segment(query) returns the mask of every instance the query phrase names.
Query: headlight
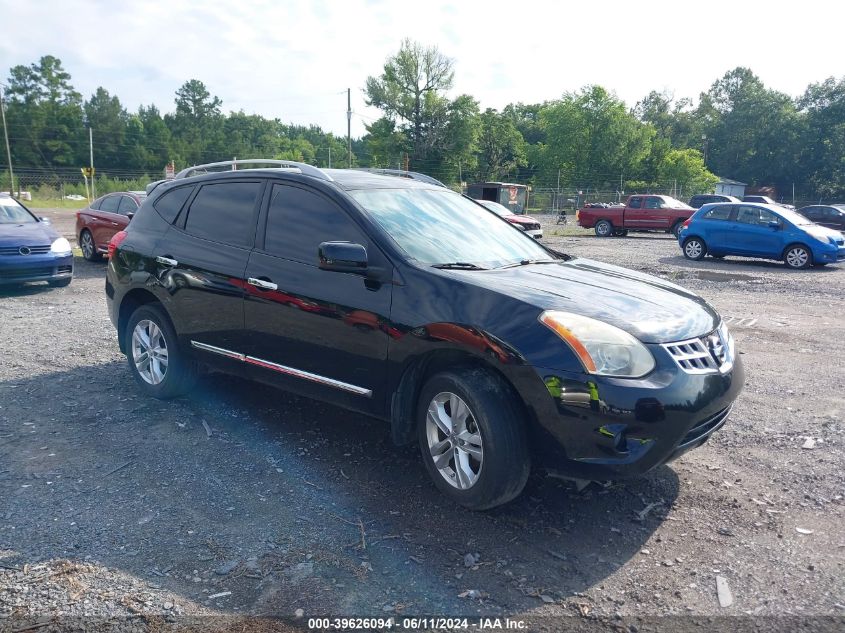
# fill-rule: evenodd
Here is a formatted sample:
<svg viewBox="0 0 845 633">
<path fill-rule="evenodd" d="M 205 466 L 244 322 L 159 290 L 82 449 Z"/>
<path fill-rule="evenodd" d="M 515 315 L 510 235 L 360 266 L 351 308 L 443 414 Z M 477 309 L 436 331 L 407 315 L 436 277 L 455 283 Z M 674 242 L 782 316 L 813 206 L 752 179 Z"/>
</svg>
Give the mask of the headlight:
<svg viewBox="0 0 845 633">
<path fill-rule="evenodd" d="M 641 377 L 653 370 L 655 366 L 654 358 L 642 343 L 626 332 L 616 327 L 588 317 L 560 311 L 545 311 L 539 318 L 541 322 L 552 330 L 569 345 L 578 357 L 588 373 L 599 375 L 630 378 Z"/>
<path fill-rule="evenodd" d="M 51 253 L 56 254 L 67 254 L 71 252 L 71 246 L 68 240 L 64 237 L 60 237 L 53 242 L 51 246 Z"/>
</svg>

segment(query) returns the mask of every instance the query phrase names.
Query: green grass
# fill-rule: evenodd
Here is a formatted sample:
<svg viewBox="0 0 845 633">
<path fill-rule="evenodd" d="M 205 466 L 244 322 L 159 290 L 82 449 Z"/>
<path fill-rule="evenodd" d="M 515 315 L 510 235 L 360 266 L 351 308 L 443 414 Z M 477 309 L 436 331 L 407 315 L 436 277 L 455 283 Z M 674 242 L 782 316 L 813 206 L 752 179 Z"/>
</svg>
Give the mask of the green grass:
<svg viewBox="0 0 845 633">
<path fill-rule="evenodd" d="M 74 200 L 46 199 L 33 198 L 31 201 L 22 201 L 24 205 L 32 209 L 47 208 L 69 209 L 76 210 L 83 208 L 87 205 L 85 200 L 78 201 Z"/>
</svg>

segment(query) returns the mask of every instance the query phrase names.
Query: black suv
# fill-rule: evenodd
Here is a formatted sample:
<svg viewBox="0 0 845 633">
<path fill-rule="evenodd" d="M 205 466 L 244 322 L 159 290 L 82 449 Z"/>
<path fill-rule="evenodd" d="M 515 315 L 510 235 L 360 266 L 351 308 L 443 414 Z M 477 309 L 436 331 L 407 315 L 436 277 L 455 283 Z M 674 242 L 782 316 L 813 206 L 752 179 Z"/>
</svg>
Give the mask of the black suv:
<svg viewBox="0 0 845 633">
<path fill-rule="evenodd" d="M 568 256 L 546 248 L 486 208 L 420 174 L 384 175 L 355 170 L 323 170 L 292 162 L 278 168 L 232 170 L 176 179 L 155 187 L 126 230 L 112 241 L 106 286 L 110 315 L 135 379 L 145 393 L 162 399 L 183 394 L 191 387 L 201 367 L 236 373 L 387 420 L 395 444 L 419 442 L 425 465 L 440 491 L 473 510 L 495 507 L 519 495 L 532 463 L 574 479 L 600 480 L 639 475 L 701 444 L 724 423 L 745 379 L 733 340 L 716 311 L 698 296 L 664 280 L 608 264 Z"/>
</svg>

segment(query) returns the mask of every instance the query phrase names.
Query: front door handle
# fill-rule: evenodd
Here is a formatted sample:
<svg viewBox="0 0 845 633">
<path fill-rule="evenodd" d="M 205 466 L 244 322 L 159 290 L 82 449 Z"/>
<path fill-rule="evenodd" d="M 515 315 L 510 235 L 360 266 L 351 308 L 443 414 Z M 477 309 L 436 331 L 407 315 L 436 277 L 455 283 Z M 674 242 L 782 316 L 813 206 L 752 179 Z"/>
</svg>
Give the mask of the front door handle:
<svg viewBox="0 0 845 633">
<path fill-rule="evenodd" d="M 178 261 L 174 259 L 168 257 L 162 256 L 157 256 L 156 261 L 161 264 L 170 267 L 175 267 L 178 265 Z"/>
<path fill-rule="evenodd" d="M 248 278 L 248 283 L 262 290 L 272 290 L 274 291 L 278 289 L 277 284 L 264 280 L 256 278 Z"/>
</svg>

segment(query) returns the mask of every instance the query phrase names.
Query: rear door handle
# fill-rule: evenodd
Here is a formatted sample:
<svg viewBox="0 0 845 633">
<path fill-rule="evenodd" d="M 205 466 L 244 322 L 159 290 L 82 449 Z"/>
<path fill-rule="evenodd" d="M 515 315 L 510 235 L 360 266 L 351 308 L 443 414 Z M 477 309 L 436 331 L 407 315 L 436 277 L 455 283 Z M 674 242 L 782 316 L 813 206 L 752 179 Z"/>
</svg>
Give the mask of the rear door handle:
<svg viewBox="0 0 845 633">
<path fill-rule="evenodd" d="M 178 261 L 174 259 L 168 257 L 162 256 L 157 256 L 156 259 L 157 262 L 163 265 L 171 267 L 175 267 L 178 265 Z"/>
<path fill-rule="evenodd" d="M 112 221 L 111 224 L 113 226 L 119 226 L 119 223 L 115 222 Z"/>
<path fill-rule="evenodd" d="M 277 284 L 271 282 L 256 278 L 248 278 L 248 283 L 260 289 L 265 290 L 277 290 L 278 288 Z"/>
</svg>

